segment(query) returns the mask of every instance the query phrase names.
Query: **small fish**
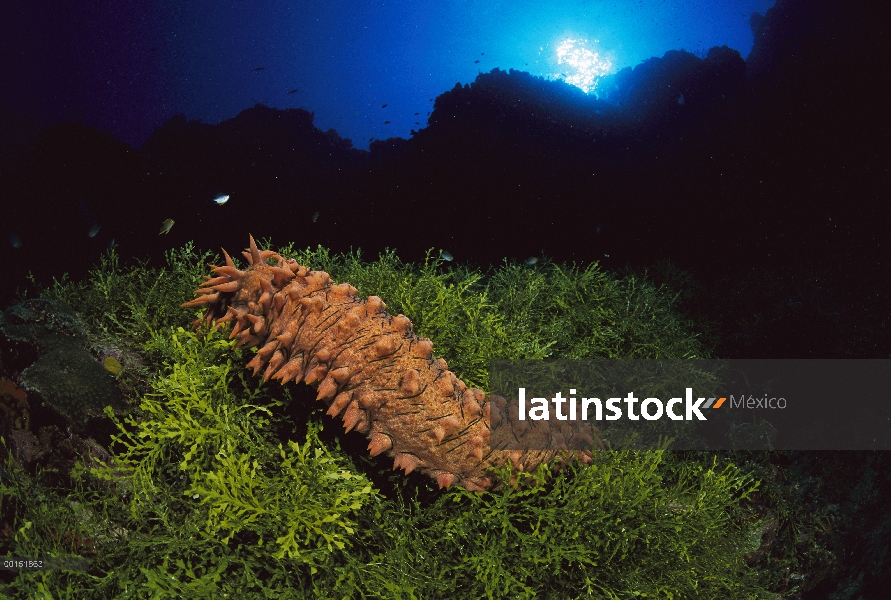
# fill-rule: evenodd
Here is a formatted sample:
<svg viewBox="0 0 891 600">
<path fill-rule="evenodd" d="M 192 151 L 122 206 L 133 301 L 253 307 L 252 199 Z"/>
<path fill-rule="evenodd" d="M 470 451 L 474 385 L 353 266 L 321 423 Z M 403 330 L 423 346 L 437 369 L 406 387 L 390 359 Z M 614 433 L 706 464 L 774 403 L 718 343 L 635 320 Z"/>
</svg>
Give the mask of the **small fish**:
<svg viewBox="0 0 891 600">
<path fill-rule="evenodd" d="M 533 256 L 526 259 L 525 264 L 527 266 L 533 266 L 537 264 L 539 259 L 538 258 Z"/>
<path fill-rule="evenodd" d="M 418 122 L 414 122 L 415 125 L 420 125 L 420 123 Z"/>
<path fill-rule="evenodd" d="M 388 120 L 383 123 L 385 124 L 390 124 L 390 121 Z"/>
<path fill-rule="evenodd" d="M 298 90 L 297 88 L 296 88 L 288 91 L 287 94 L 293 94 L 299 91 Z"/>
<path fill-rule="evenodd" d="M 317 222 L 320 216 L 320 212 L 318 211 L 317 211 L 313 214 L 312 218 L 312 222 L 314 223 Z"/>
<path fill-rule="evenodd" d="M 416 116 L 420 114 L 420 112 L 415 112 L 413 116 Z"/>
<path fill-rule="evenodd" d="M 218 205 L 223 205 L 229 200 L 230 196 L 231 195 L 225 194 L 221 194 L 214 198 L 213 201 L 214 202 Z"/>
<path fill-rule="evenodd" d="M 381 107 L 382 109 L 387 107 L 388 106 L 387 104 L 383 104 Z"/>
<path fill-rule="evenodd" d="M 596 226 L 595 231 L 595 233 L 599 234 L 602 230 L 602 226 L 599 222 Z"/>
<path fill-rule="evenodd" d="M 166 219 L 161 225 L 160 232 L 159 230 L 159 235 L 166 234 L 170 231 L 175 222 L 173 219 Z"/>
<path fill-rule="evenodd" d="M 682 93 L 678 99 L 678 104 L 680 105 L 684 105 L 685 103 L 684 95 Z"/>
<path fill-rule="evenodd" d="M 103 363 L 103 367 L 108 371 L 117 377 L 123 370 L 123 366 L 118 360 L 111 356 L 109 356 L 104 359 Z"/>
<path fill-rule="evenodd" d="M 97 223 L 93 223 L 89 229 L 87 233 L 88 237 L 92 238 L 96 236 L 102 227 Z"/>
<path fill-rule="evenodd" d="M 261 66 L 256 68 L 252 69 L 255 71 L 260 71 L 265 70 L 265 67 Z"/>
<path fill-rule="evenodd" d="M 448 262 L 450 262 L 454 260 L 454 256 L 449 252 L 445 250 L 441 250 L 440 257 L 444 260 Z"/>
<path fill-rule="evenodd" d="M 483 55 L 484 55 L 484 51 L 483 53 L 480 54 Z"/>
<path fill-rule="evenodd" d="M 111 238 L 108 247 L 109 250 L 113 249 L 116 245 L 115 238 Z"/>
<path fill-rule="evenodd" d="M 11 233 L 8 238 L 10 243 L 13 248 L 17 249 L 22 247 L 22 242 L 21 238 L 17 235 L 13 233 Z"/>
</svg>

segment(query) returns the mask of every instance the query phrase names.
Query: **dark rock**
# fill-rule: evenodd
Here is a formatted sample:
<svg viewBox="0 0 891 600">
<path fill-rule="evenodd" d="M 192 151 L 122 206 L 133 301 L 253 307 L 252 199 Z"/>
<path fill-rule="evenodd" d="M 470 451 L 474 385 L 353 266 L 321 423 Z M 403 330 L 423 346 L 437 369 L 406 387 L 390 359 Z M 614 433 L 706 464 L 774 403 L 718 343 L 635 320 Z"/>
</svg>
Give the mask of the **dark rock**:
<svg viewBox="0 0 891 600">
<path fill-rule="evenodd" d="M 80 435 L 94 435 L 96 420 L 105 421 L 103 413 L 105 406 L 110 405 L 118 412 L 126 411 L 127 406 L 117 388 L 114 376 L 95 361 L 90 353 L 65 336 L 54 334 L 47 344 L 47 348 L 35 362 L 21 372 L 17 385 L 33 396 L 31 404 L 32 420 L 59 423 Z"/>
<path fill-rule="evenodd" d="M 86 327 L 74 311 L 65 305 L 48 299 L 36 298 L 10 307 L 0 314 L 0 372 L 21 371 L 36 360 L 48 344 L 53 343 L 50 334 L 61 334 L 70 338 L 80 346 L 85 346 L 87 342 Z"/>
<path fill-rule="evenodd" d="M 7 308 L 0 317 L 0 433 L 7 441 L 16 459 L 30 469 L 40 466 L 60 474 L 63 481 L 77 458 L 88 460 L 109 456 L 102 446 L 93 437 L 105 443 L 115 430 L 114 424 L 104 414 L 105 407 L 110 405 L 116 414 L 124 414 L 131 408 L 118 388 L 116 378 L 95 360 L 89 351 L 86 325 L 70 307 L 56 301 L 38 298 Z"/>
</svg>

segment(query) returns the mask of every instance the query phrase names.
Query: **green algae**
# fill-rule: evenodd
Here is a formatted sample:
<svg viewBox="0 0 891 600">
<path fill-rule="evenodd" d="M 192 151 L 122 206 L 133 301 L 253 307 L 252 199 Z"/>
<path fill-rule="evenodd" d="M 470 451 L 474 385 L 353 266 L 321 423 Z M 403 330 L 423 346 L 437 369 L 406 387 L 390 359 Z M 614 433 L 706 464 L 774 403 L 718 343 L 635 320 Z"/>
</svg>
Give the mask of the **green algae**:
<svg viewBox="0 0 891 600">
<path fill-rule="evenodd" d="M 24 475 L 0 480 L 0 517 L 11 533 L 2 543 L 5 553 L 24 556 L 92 553 L 90 570 L 19 573 L 0 590 L 11 595 L 69 597 L 127 597 L 516 598 L 753 598 L 770 597 L 744 559 L 757 548 L 758 521 L 744 507 L 758 483 L 729 461 L 704 454 L 649 451 L 598 452 L 592 465 L 526 475 L 527 485 L 479 494 L 456 488 L 440 492 L 406 482 L 396 496 L 382 494 L 371 482 L 366 461 L 341 449 L 338 436 L 323 442 L 324 416 L 316 409 L 298 439 L 280 439 L 275 426 L 292 402 L 294 386 L 261 383 L 243 370 L 252 350 L 233 349 L 226 330 L 187 330 L 196 312 L 178 307 L 201 281 L 208 256 L 187 248 L 169 253 L 167 268 L 154 270 L 143 264 L 124 270 L 112 254 L 84 283 L 59 282 L 40 294 L 70 303 L 88 323 L 93 342 L 138 349 L 147 362 L 142 368 L 125 369 L 138 411 L 117 423 L 112 465 L 79 469 L 73 489 L 44 489 Z M 674 306 L 678 293 L 632 273 L 620 278 L 595 266 L 557 265 L 542 259 L 533 269 L 508 263 L 485 274 L 462 267 L 449 269 L 429 255 L 423 266 L 400 262 L 392 251 L 369 263 L 357 254 L 335 257 L 322 248 L 298 252 L 286 247 L 281 253 L 386 300 L 389 312 L 406 314 L 465 382 L 486 389 L 490 358 L 704 358 L 708 353 Z M 9 459 L 3 472 L 14 473 L 17 466 Z"/>
</svg>

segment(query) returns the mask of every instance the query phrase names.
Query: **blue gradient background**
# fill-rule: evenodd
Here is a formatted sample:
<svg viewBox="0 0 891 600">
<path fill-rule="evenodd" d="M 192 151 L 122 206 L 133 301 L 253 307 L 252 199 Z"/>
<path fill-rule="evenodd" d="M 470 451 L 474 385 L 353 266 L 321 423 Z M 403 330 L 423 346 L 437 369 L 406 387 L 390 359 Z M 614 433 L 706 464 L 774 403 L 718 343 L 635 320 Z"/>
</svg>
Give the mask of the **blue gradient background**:
<svg viewBox="0 0 891 600">
<path fill-rule="evenodd" d="M 597 49 L 619 70 L 676 48 L 701 53 L 713 46 L 728 45 L 746 57 L 754 43 L 748 20 L 752 12 L 766 13 L 773 0 L 686 1 L 546 1 L 474 2 L 451 0 L 443 2 L 385 1 L 284 2 L 279 0 L 222 3 L 208 0 L 139 2 L 102 0 L 89 6 L 62 6 L 53 2 L 11 3 L 0 11 L 4 39 L 0 67 L 5 85 L 0 94 L 0 106 L 6 114 L 42 126 L 73 119 L 110 131 L 117 137 L 139 147 L 156 127 L 177 113 L 212 124 L 230 118 L 258 102 L 274 108 L 302 107 L 315 113 L 315 125 L 324 130 L 333 128 L 360 148 L 367 149 L 369 138 L 408 137 L 411 129 L 423 128 L 434 97 L 456 85 L 471 82 L 480 71 L 517 69 L 545 77 L 559 72 L 554 49 L 564 38 L 598 39 Z"/>
</svg>

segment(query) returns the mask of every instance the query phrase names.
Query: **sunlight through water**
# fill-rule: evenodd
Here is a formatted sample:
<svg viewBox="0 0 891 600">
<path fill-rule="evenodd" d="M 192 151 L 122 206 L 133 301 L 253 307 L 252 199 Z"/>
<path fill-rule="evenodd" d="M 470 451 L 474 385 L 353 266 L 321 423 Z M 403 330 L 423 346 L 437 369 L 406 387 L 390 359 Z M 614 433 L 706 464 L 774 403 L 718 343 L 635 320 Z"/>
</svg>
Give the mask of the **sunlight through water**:
<svg viewBox="0 0 891 600">
<path fill-rule="evenodd" d="M 558 64 L 567 66 L 570 72 L 557 74 L 557 77 L 581 89 L 587 93 L 595 89 L 600 78 L 608 74 L 612 68 L 612 64 L 610 60 L 600 57 L 600 54 L 586 47 L 588 40 L 565 39 L 557 48 Z"/>
</svg>

